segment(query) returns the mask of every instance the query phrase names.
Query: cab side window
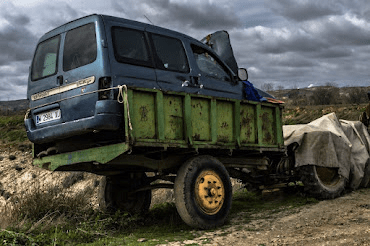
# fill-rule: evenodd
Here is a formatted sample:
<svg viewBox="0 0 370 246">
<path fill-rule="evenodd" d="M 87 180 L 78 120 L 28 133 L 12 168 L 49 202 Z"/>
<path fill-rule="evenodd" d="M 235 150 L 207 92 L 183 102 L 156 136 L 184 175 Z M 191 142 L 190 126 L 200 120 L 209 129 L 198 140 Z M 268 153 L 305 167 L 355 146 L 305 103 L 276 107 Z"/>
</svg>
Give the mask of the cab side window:
<svg viewBox="0 0 370 246">
<path fill-rule="evenodd" d="M 96 40 L 95 27 L 94 22 L 86 25 L 73 29 L 67 32 L 65 41 L 63 59 L 63 70 L 68 71 L 91 63 L 95 61 L 97 56 L 97 44 Z"/>
<path fill-rule="evenodd" d="M 155 51 L 157 56 L 156 61 L 157 68 L 164 70 L 168 70 L 178 72 L 185 73 L 189 72 L 189 68 L 187 58 L 182 44 L 180 40 L 155 34 L 151 35 L 153 42 Z"/>
<path fill-rule="evenodd" d="M 56 74 L 57 72 L 57 63 L 58 65 L 57 59 L 59 51 L 60 35 L 57 36 L 42 42 L 38 44 L 32 66 L 31 77 L 32 81 Z"/>
<path fill-rule="evenodd" d="M 143 31 L 136 30 L 118 27 L 112 27 L 112 37 L 115 57 L 118 62 L 144 66 L 152 66 L 151 60 L 148 49 L 148 45 Z"/>
<path fill-rule="evenodd" d="M 193 53 L 198 67 L 206 76 L 225 81 L 231 81 L 231 78 L 229 74 L 218 61 L 215 56 L 211 54 L 206 50 L 200 47 L 193 45 L 192 46 Z"/>
</svg>

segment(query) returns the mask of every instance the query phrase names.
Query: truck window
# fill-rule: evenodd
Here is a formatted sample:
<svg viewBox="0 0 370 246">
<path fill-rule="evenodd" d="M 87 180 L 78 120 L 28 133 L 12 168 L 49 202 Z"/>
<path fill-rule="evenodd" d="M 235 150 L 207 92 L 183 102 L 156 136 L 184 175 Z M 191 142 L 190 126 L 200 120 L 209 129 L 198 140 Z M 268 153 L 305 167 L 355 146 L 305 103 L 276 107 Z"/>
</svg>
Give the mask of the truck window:
<svg viewBox="0 0 370 246">
<path fill-rule="evenodd" d="M 95 27 L 94 22 L 86 25 L 73 29 L 67 32 L 65 41 L 63 59 L 63 70 L 68 71 L 91 63 L 95 61 L 97 56 L 97 45 L 96 40 Z"/>
<path fill-rule="evenodd" d="M 145 38 L 144 32 L 137 30 L 130 29 L 118 27 L 112 27 L 112 37 L 115 57 L 118 62 L 144 66 L 153 66 L 149 55 L 147 42 Z"/>
<path fill-rule="evenodd" d="M 60 35 L 57 36 L 42 42 L 38 44 L 35 54 L 32 66 L 31 77 L 32 81 L 56 74 L 57 70 L 57 59 L 59 51 Z"/>
<path fill-rule="evenodd" d="M 166 37 L 154 34 L 152 34 L 152 38 L 157 56 L 157 66 L 159 69 L 168 70 L 185 73 L 189 72 L 189 68 L 187 58 L 182 44 L 180 40 L 174 38 Z"/>
<path fill-rule="evenodd" d="M 192 44 L 192 48 L 197 65 L 200 70 L 208 76 L 217 79 L 225 81 L 231 81 L 231 77 L 228 73 L 212 54 L 211 54 L 206 50 L 200 47 L 193 45 Z"/>
</svg>

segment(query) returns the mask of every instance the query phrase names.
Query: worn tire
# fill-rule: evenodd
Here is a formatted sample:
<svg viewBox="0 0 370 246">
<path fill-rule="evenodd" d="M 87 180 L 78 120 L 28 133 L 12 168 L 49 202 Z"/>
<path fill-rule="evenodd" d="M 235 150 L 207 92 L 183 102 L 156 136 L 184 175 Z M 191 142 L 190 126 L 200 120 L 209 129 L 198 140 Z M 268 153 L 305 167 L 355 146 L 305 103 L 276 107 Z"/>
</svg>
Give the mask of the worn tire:
<svg viewBox="0 0 370 246">
<path fill-rule="evenodd" d="M 197 156 L 197 157 L 190 159 L 183 164 L 178 171 L 174 186 L 175 203 L 177 210 L 184 222 L 190 226 L 203 229 L 209 229 L 223 225 L 231 208 L 232 198 L 232 188 L 229 175 L 222 163 L 212 156 Z"/>
<path fill-rule="evenodd" d="M 311 196 L 312 196 L 318 199 L 332 199 L 338 197 L 342 195 L 345 189 L 346 183 L 346 179 L 339 174 L 337 168 L 329 168 L 321 167 L 313 165 L 303 166 L 299 167 L 299 171 L 301 178 L 302 183 L 303 181 L 304 187 L 304 192 Z"/>
<path fill-rule="evenodd" d="M 129 194 L 130 191 L 135 189 L 137 187 L 131 186 L 130 188 L 127 184 L 123 184 L 122 180 L 126 182 L 129 180 L 126 176 L 118 176 L 114 177 L 104 177 L 101 183 L 99 195 L 99 199 L 100 207 L 104 210 L 111 212 L 115 212 L 118 210 L 130 213 L 131 214 L 144 214 L 148 212 L 150 205 L 152 197 L 151 190 L 147 190 L 141 191 L 131 194 Z M 142 184 L 145 182 L 146 176 L 145 174 L 141 174 L 143 175 L 139 183 Z"/>
</svg>

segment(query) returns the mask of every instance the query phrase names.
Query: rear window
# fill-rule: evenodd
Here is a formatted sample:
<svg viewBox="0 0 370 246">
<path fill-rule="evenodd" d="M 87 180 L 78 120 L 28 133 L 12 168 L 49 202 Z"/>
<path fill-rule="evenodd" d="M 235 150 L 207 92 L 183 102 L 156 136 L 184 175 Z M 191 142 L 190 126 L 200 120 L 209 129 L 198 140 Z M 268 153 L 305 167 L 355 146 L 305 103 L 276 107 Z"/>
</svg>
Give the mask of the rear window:
<svg viewBox="0 0 370 246">
<path fill-rule="evenodd" d="M 145 36 L 144 32 L 137 30 L 130 29 L 117 27 L 112 27 L 112 37 L 115 57 L 118 62 L 127 63 L 137 65 L 148 66 L 152 66 L 151 60 L 148 49 L 148 45 Z"/>
<path fill-rule="evenodd" d="M 59 51 L 60 35 L 57 36 L 42 42 L 38 44 L 35 54 L 32 66 L 31 77 L 32 81 L 47 77 L 53 75 L 57 73 L 57 61 Z"/>
<path fill-rule="evenodd" d="M 157 67 L 161 69 L 179 72 L 189 72 L 189 68 L 185 51 L 182 44 L 180 40 L 173 38 L 152 34 L 152 38 L 154 45 L 157 57 Z"/>
<path fill-rule="evenodd" d="M 68 71 L 91 63 L 95 61 L 97 56 L 97 44 L 96 40 L 95 27 L 94 22 L 86 25 L 76 28 L 67 32 L 65 41 L 63 59 L 63 70 Z"/>
</svg>

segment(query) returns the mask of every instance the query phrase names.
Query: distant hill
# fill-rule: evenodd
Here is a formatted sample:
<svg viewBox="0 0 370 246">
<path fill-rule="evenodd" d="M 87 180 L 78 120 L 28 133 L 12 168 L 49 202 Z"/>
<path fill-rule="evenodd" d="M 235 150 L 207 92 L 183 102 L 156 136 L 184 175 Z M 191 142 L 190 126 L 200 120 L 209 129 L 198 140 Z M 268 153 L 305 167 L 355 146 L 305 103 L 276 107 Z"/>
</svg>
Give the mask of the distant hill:
<svg viewBox="0 0 370 246">
<path fill-rule="evenodd" d="M 285 89 L 272 91 L 268 91 L 268 93 L 285 102 L 286 105 L 298 106 L 315 105 L 327 105 L 350 104 L 364 104 L 369 102 L 367 92 L 370 91 L 370 87 L 346 87 L 324 86 L 317 87 L 295 89 Z"/>
<path fill-rule="evenodd" d="M 25 112 L 28 108 L 29 107 L 29 103 L 27 99 L 21 99 L 23 100 L 4 101 L 0 101 L 0 115 L 9 115 L 14 114 L 21 113 Z"/>
</svg>

